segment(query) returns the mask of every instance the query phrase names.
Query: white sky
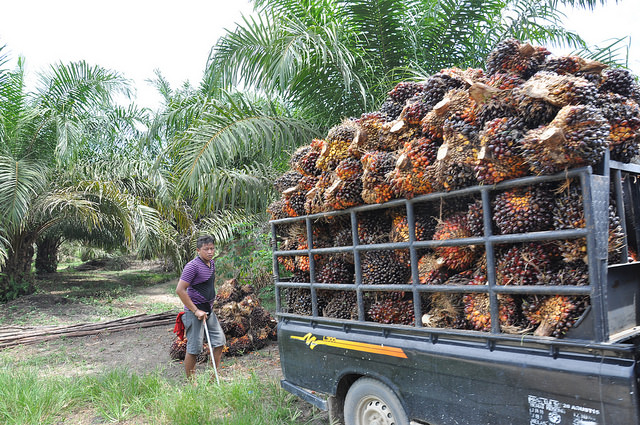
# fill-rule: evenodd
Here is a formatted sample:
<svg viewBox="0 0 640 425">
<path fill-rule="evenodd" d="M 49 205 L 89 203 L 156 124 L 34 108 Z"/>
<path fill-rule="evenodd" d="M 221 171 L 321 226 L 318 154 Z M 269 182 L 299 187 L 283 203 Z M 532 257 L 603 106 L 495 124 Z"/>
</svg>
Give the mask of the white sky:
<svg viewBox="0 0 640 425">
<path fill-rule="evenodd" d="M 226 29 L 233 29 L 243 13 L 247 16 L 251 11 L 249 0 L 112 0 L 107 2 L 92 0 L 19 0 L 4 2 L 0 16 L 0 45 L 5 43 L 12 59 L 22 55 L 26 60 L 27 81 L 35 81 L 36 72 L 46 69 L 51 63 L 84 60 L 91 64 L 97 64 L 122 73 L 126 77 L 133 80 L 137 91 L 137 103 L 154 109 L 159 106 L 160 96 L 145 80 L 154 77 L 154 69 L 159 69 L 175 89 L 187 79 L 196 86 L 201 79 L 210 49 Z M 593 12 L 567 10 L 567 28 L 578 31 L 589 43 L 603 45 L 607 39 L 631 36 L 630 61 L 629 65 L 636 75 L 640 73 L 640 0 L 613 0 L 605 7 L 599 7 Z M 556 49 L 551 48 L 552 53 L 563 54 Z"/>
<path fill-rule="evenodd" d="M 195 86 L 201 81 L 208 56 L 211 48 L 226 29 L 234 29 L 236 22 L 241 22 L 241 11 L 248 15 L 253 7 L 247 0 L 113 0 L 107 1 L 85 0 L 20 0 L 3 2 L 0 18 L 0 45 L 6 44 L 10 55 L 14 59 L 22 55 L 26 61 L 27 81 L 35 81 L 37 72 L 44 70 L 52 63 L 84 60 L 93 65 L 97 64 L 119 72 L 133 81 L 137 92 L 137 103 L 143 106 L 157 108 L 162 98 L 145 80 L 154 78 L 154 69 L 159 69 L 175 89 L 188 79 Z"/>
<path fill-rule="evenodd" d="M 629 61 L 628 66 L 635 75 L 640 75 L 640 0 L 614 0 L 607 0 L 607 6 L 598 6 L 592 11 L 569 8 L 562 9 L 567 16 L 565 23 L 565 28 L 576 32 L 591 45 L 607 46 L 609 41 L 623 37 L 630 37 L 625 44 L 629 45 Z M 553 49 L 549 49 L 554 53 L 561 54 Z"/>
</svg>

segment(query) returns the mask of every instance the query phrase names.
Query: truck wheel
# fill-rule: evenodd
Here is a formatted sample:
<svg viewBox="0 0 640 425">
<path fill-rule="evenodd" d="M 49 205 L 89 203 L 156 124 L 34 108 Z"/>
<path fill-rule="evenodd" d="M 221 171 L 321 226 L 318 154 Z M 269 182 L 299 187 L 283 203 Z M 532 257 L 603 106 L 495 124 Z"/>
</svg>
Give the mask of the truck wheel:
<svg viewBox="0 0 640 425">
<path fill-rule="evenodd" d="M 372 378 L 363 377 L 357 380 L 350 388 L 345 398 L 344 411 L 345 425 L 409 425 L 409 420 L 398 398 L 388 386 Z"/>
</svg>

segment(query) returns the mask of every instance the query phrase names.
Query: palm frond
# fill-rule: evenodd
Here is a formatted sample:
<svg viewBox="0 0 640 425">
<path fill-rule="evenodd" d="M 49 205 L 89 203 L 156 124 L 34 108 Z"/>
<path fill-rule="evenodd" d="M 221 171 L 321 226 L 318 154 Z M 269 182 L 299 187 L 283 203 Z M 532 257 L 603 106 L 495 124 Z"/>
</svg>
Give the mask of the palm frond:
<svg viewBox="0 0 640 425">
<path fill-rule="evenodd" d="M 223 168 L 219 167 L 206 174 L 202 175 L 197 185 L 198 191 L 189 190 L 189 194 L 193 197 L 199 211 L 213 211 L 228 208 L 242 207 L 248 211 L 265 211 L 273 195 L 272 188 L 272 183 L 276 173 L 269 164 L 255 163 L 245 165 L 241 168 Z"/>
<path fill-rule="evenodd" d="M 6 232 L 4 228 L 0 227 L 0 269 L 2 268 L 5 263 L 5 262 L 8 257 L 8 251 L 10 247 L 10 243 L 8 239 L 6 237 Z"/>
<path fill-rule="evenodd" d="M 39 96 L 45 105 L 61 114 L 69 116 L 80 115 L 98 105 L 112 102 L 113 96 L 117 93 L 130 97 L 132 93 L 129 81 L 122 77 L 120 73 L 98 66 L 92 66 L 83 60 L 66 64 L 60 63 L 51 66 L 48 71 L 40 75 L 38 90 Z"/>
<path fill-rule="evenodd" d="M 288 99 L 311 104 L 322 92 L 338 92 L 344 95 L 343 101 L 363 106 L 367 100 L 367 85 L 356 70 L 360 68 L 357 57 L 348 43 L 351 36 L 346 34 L 340 11 L 335 2 L 310 2 L 307 7 L 290 4 L 291 10 L 285 11 L 276 4 L 265 6 L 257 16 L 244 17 L 244 23 L 234 31 L 226 34 L 218 43 L 212 53 L 207 66 L 209 74 L 213 73 L 217 76 L 208 78 L 214 81 L 220 81 L 224 88 L 239 84 L 272 94 L 278 93 Z M 331 108 L 333 104 L 327 102 L 320 107 Z M 313 73 L 315 79 L 308 78 Z M 346 92 L 350 97 L 347 101 Z"/>
<path fill-rule="evenodd" d="M 285 150 L 298 145 L 304 140 L 309 140 L 314 131 L 307 122 L 282 114 L 275 103 L 267 101 L 250 103 L 245 95 L 227 95 L 224 102 L 218 101 L 211 103 L 209 111 L 205 113 L 199 125 L 190 130 L 186 139 L 176 141 L 169 147 L 170 157 L 179 158 L 176 169 L 180 171 L 179 187 L 197 189 L 200 177 L 212 172 L 218 168 L 240 163 L 244 159 L 258 156 L 264 161 L 271 161 Z"/>
<path fill-rule="evenodd" d="M 12 157 L 2 156 L 0 159 L 0 222 L 6 223 L 3 227 L 9 231 L 16 231 L 22 228 L 25 224 L 24 219 L 28 214 L 30 210 L 32 202 L 44 188 L 46 179 L 47 169 L 39 165 L 23 160 L 16 160 Z"/>
<path fill-rule="evenodd" d="M 589 59 L 601 62 L 611 66 L 619 66 L 621 65 L 628 66 L 628 58 L 629 46 L 631 41 L 629 37 L 623 37 L 621 38 L 606 40 L 604 45 L 600 46 L 596 45 L 590 46 L 585 45 L 580 48 L 573 51 L 572 54 Z"/>
<path fill-rule="evenodd" d="M 232 210 L 220 211 L 201 220 L 198 226 L 198 230 L 199 234 L 208 234 L 212 236 L 216 243 L 222 243 L 230 241 L 239 227 L 248 223 L 255 223 L 264 219 L 263 215 L 247 213 L 245 210 Z"/>
</svg>

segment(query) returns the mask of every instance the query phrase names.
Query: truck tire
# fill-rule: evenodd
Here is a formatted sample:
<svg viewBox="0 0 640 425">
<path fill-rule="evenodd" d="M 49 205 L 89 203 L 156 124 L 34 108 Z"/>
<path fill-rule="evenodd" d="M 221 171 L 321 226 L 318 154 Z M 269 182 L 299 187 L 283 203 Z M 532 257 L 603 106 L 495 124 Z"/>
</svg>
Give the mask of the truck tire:
<svg viewBox="0 0 640 425">
<path fill-rule="evenodd" d="M 344 413 L 345 425 L 409 425 L 409 421 L 406 413 L 399 399 L 391 389 L 386 385 L 372 378 L 364 377 L 357 380 L 350 388 L 345 398 L 344 409 Z"/>
</svg>

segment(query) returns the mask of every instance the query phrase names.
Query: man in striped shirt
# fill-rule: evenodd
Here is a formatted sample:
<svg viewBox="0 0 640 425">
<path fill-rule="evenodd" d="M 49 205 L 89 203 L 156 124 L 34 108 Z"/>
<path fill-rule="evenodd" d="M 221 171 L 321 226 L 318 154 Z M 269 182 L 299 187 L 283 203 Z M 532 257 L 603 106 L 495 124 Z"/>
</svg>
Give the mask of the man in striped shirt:
<svg viewBox="0 0 640 425">
<path fill-rule="evenodd" d="M 224 333 L 212 308 L 215 297 L 215 265 L 213 259 L 215 253 L 214 242 L 212 236 L 202 236 L 197 239 L 196 248 L 197 256 L 185 265 L 177 286 L 176 292 L 185 307 L 185 313 L 182 317 L 187 341 L 186 353 L 184 362 L 187 378 L 193 378 L 195 373 L 196 359 L 203 349 L 203 323 L 208 327 L 216 369 L 219 369 L 223 346 L 226 342 Z"/>
</svg>

